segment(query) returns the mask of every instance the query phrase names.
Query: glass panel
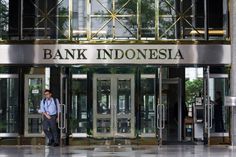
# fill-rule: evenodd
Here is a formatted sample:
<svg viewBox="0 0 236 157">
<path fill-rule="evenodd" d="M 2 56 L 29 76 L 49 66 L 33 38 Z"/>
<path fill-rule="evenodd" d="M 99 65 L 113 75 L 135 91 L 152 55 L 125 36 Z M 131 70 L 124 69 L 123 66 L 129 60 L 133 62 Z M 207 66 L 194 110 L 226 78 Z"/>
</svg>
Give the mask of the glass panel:
<svg viewBox="0 0 236 157">
<path fill-rule="evenodd" d="M 111 131 L 111 120 L 109 119 L 97 119 L 97 133 L 110 133 Z"/>
<path fill-rule="evenodd" d="M 28 113 L 31 114 L 38 114 L 39 105 L 42 98 L 43 88 L 43 79 L 41 78 L 29 78 L 28 81 L 29 90 L 28 97 Z"/>
<path fill-rule="evenodd" d="M 97 113 L 100 114 L 110 114 L 111 112 L 111 81 L 109 80 L 97 80 Z"/>
<path fill-rule="evenodd" d="M 137 26 L 136 17 L 135 16 L 133 17 L 123 17 L 117 18 L 117 20 L 115 22 L 115 29 L 116 27 L 115 34 L 115 38 L 122 39 L 133 39 L 131 38 L 135 39 L 136 37 L 137 30 Z"/>
<path fill-rule="evenodd" d="M 112 23 L 111 18 L 104 18 L 98 17 L 100 18 L 91 18 L 91 23 L 92 21 L 91 25 L 92 29 L 92 39 L 101 39 L 112 38 Z"/>
<path fill-rule="evenodd" d="M 87 133 L 87 80 L 85 79 L 73 79 L 72 82 L 72 106 L 70 123 L 71 129 L 73 133 Z"/>
<path fill-rule="evenodd" d="M 165 107 L 165 118 L 164 116 L 165 127 L 163 131 L 163 140 L 168 141 L 177 141 L 178 139 L 178 104 L 178 96 L 179 98 L 178 91 L 178 84 L 171 84 L 163 83 L 162 94 L 162 101 Z"/>
<path fill-rule="evenodd" d="M 87 14 L 86 1 L 83 1 L 73 0 L 73 4 L 72 21 L 73 37 L 73 39 L 77 40 L 86 40 L 87 38 L 87 26 L 86 28 Z"/>
<path fill-rule="evenodd" d="M 209 22 L 208 20 L 209 26 L 209 32 L 208 30 L 209 36 L 209 40 L 219 40 L 226 39 L 228 36 L 228 16 L 229 12 L 228 7 L 229 5 L 227 0 L 209 0 L 209 8 L 208 6 L 209 12 Z"/>
<path fill-rule="evenodd" d="M 0 133 L 18 133 L 18 116 L 19 112 L 18 107 L 18 79 L 16 78 L 0 78 L 0 121 Z"/>
<path fill-rule="evenodd" d="M 160 0 L 159 3 L 159 27 L 158 25 L 159 33 L 159 39 L 200 39 L 200 40 L 204 39 L 204 33 L 205 35 L 204 28 L 204 0 L 200 1 L 192 0 L 193 1 L 185 0 Z"/>
<path fill-rule="evenodd" d="M 41 133 L 42 131 L 42 118 L 28 118 L 28 133 Z"/>
<path fill-rule="evenodd" d="M 9 27 L 9 0 L 1 0 L 0 3 L 0 9 L 1 7 L 0 14 L 0 40 L 4 39 L 8 39 Z"/>
<path fill-rule="evenodd" d="M 197 0 L 191 1 L 185 0 L 182 2 L 184 14 L 184 18 L 181 20 L 183 25 L 181 29 L 183 30 L 183 36 L 181 36 L 185 39 L 204 39 L 204 1 L 195 1 Z"/>
<path fill-rule="evenodd" d="M 45 0 L 36 1 L 30 0 L 24 0 L 23 3 L 23 35 L 24 39 L 64 39 L 68 38 L 69 33 L 69 0 L 49 0 L 51 1 Z"/>
<path fill-rule="evenodd" d="M 141 32 L 141 36 L 146 38 L 147 39 L 154 38 L 155 40 L 155 0 L 144 0 L 146 1 L 141 1 L 141 14 L 142 12 L 141 16 L 142 24 Z"/>
<path fill-rule="evenodd" d="M 122 0 L 92 0 L 91 3 L 91 27 L 92 31 L 91 36 L 92 39 L 129 39 L 131 38 L 136 39 L 137 37 L 137 1 L 135 0 L 130 1 Z"/>
<path fill-rule="evenodd" d="M 153 78 L 143 78 L 141 81 L 141 110 L 141 132 L 144 133 L 155 133 L 155 79 Z"/>
<path fill-rule="evenodd" d="M 127 118 L 118 118 L 117 125 L 117 132 L 120 133 L 131 133 L 131 119 Z"/>
<path fill-rule="evenodd" d="M 211 132 L 229 132 L 229 119 L 230 121 L 229 113 L 229 109 L 224 107 L 224 96 L 227 95 L 228 95 L 228 89 L 230 88 L 226 88 L 228 84 L 228 80 L 224 78 L 211 78 L 209 81 L 209 93 L 212 104 L 213 102 L 214 107 L 213 122 L 213 126 L 211 130 Z"/>
<path fill-rule="evenodd" d="M 96 15 L 100 14 L 105 15 L 109 15 L 110 13 L 108 12 L 112 10 L 112 0 L 91 0 L 91 13 Z"/>
<path fill-rule="evenodd" d="M 118 80 L 117 87 L 117 114 L 124 113 L 122 114 L 127 114 L 131 113 L 131 80 Z"/>
</svg>

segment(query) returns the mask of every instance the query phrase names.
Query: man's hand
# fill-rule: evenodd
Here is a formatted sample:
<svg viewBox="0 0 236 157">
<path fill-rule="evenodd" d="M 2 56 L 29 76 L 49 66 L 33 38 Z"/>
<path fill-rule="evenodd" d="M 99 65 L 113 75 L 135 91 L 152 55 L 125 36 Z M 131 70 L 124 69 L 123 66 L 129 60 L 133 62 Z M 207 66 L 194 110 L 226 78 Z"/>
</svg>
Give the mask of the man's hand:
<svg viewBox="0 0 236 157">
<path fill-rule="evenodd" d="M 49 114 L 45 113 L 44 114 L 47 119 L 51 119 L 51 116 Z"/>
<path fill-rule="evenodd" d="M 57 117 L 56 120 L 57 124 L 59 121 L 59 117 Z"/>
</svg>

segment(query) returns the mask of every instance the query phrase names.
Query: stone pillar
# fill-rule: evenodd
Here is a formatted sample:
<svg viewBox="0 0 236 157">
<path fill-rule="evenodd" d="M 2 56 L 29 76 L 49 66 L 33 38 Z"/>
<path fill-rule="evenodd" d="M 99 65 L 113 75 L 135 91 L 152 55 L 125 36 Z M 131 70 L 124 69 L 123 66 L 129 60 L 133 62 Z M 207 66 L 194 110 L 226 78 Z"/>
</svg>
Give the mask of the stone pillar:
<svg viewBox="0 0 236 157">
<path fill-rule="evenodd" d="M 231 69 L 230 87 L 231 89 L 231 96 L 236 96 L 236 26 L 236 0 L 230 0 L 229 7 L 230 5 L 230 28 L 231 46 L 231 62 L 232 60 Z M 236 145 L 236 107 L 233 108 L 231 128 L 232 138 L 232 145 Z"/>
</svg>

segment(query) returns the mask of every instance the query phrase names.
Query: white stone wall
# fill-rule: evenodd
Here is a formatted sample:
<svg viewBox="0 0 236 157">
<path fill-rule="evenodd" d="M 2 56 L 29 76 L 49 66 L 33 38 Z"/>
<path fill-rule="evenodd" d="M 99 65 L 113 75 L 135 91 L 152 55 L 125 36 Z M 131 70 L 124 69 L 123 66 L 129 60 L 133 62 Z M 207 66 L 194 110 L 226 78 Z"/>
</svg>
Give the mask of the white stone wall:
<svg viewBox="0 0 236 157">
<path fill-rule="evenodd" d="M 231 46 L 231 57 L 232 61 L 231 70 L 231 77 L 230 81 L 231 92 L 231 96 L 236 96 L 236 0 L 230 0 L 230 28 Z M 232 117 L 232 144 L 235 145 L 236 145 L 236 107 L 234 107 Z"/>
</svg>

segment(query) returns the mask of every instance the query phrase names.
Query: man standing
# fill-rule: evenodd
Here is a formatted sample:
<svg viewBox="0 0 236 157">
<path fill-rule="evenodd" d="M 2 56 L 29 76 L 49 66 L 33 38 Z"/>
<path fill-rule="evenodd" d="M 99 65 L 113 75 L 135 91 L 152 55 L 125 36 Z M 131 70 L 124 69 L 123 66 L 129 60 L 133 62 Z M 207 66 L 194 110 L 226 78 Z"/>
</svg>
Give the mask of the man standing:
<svg viewBox="0 0 236 157">
<path fill-rule="evenodd" d="M 40 111 L 43 115 L 43 130 L 45 134 L 49 140 L 48 146 L 52 146 L 51 145 L 55 146 L 59 146 L 59 140 L 58 133 L 57 122 L 59 118 L 60 111 L 60 107 L 58 99 L 53 98 L 51 90 L 46 89 L 44 92 L 44 94 L 45 98 L 41 100 L 40 107 Z"/>
</svg>

